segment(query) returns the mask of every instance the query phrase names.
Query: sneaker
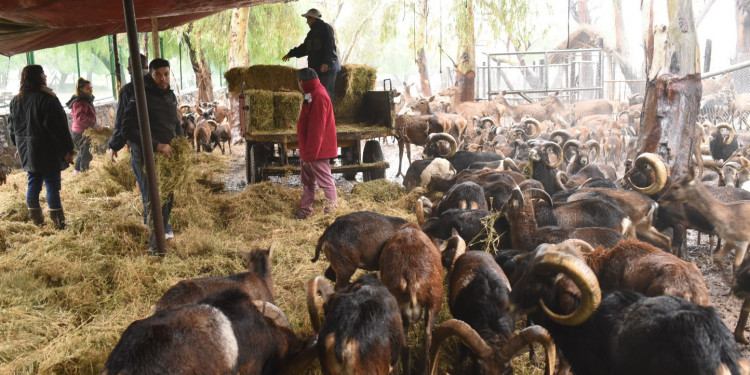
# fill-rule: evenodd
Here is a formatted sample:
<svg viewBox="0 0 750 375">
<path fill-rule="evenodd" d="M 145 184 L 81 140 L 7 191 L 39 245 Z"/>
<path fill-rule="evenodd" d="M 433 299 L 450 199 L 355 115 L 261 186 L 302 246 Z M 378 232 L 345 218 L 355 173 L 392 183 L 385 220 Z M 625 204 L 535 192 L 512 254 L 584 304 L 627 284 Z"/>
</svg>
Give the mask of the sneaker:
<svg viewBox="0 0 750 375">
<path fill-rule="evenodd" d="M 175 236 L 173 232 L 171 231 L 166 233 L 165 234 L 165 239 L 170 240 L 168 239 L 173 239 Z"/>
<path fill-rule="evenodd" d="M 73 175 L 76 175 L 81 173 L 81 171 L 79 170 L 74 170 L 73 173 Z"/>
</svg>

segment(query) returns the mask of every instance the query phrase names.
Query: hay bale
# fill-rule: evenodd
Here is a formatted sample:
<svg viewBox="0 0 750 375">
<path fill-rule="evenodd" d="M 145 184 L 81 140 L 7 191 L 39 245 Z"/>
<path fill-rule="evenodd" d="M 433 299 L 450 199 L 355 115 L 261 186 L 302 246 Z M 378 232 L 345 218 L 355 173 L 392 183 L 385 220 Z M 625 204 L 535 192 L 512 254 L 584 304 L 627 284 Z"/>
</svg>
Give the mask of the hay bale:
<svg viewBox="0 0 750 375">
<path fill-rule="evenodd" d="M 356 184 L 351 191 L 351 195 L 359 198 L 365 201 L 384 202 L 389 202 L 398 200 L 405 195 L 405 188 L 398 183 L 384 179 L 379 179 L 371 181 Z"/>
<path fill-rule="evenodd" d="M 272 91 L 264 90 L 248 90 L 245 92 L 246 96 L 246 101 L 251 108 L 250 125 L 251 131 L 268 131 L 274 129 L 274 94 Z"/>
<path fill-rule="evenodd" d="M 98 131 L 93 128 L 86 129 L 83 134 L 83 137 L 89 141 L 90 146 L 90 150 L 94 153 L 104 153 L 107 149 L 109 140 L 113 133 L 113 128 L 107 127 L 103 127 Z"/>
<path fill-rule="evenodd" d="M 246 90 L 290 91 L 299 91 L 296 75 L 297 69 L 293 67 L 277 65 L 254 65 L 247 67 L 241 67 L 233 68 L 227 71 L 224 76 L 227 81 L 229 91 L 238 96 L 244 81 Z"/>
<path fill-rule="evenodd" d="M 296 129 L 297 120 L 298 120 L 303 100 L 302 94 L 298 92 L 275 92 L 273 96 L 274 106 L 274 122 L 277 129 Z"/>
<path fill-rule="evenodd" d="M 364 94 L 368 91 L 372 91 L 375 87 L 377 76 L 377 70 L 371 66 L 356 64 L 345 64 L 339 72 L 336 79 L 335 92 L 336 98 L 333 103 L 335 116 L 337 122 L 353 122 L 358 110 L 361 106 Z"/>
<path fill-rule="evenodd" d="M 176 191 L 184 187 L 192 176 L 192 158 L 193 152 L 190 142 L 184 137 L 175 137 L 170 144 L 173 150 L 172 156 L 168 157 L 160 152 L 155 153 L 155 158 L 160 196 L 163 205 L 165 199 L 171 195 Z"/>
</svg>

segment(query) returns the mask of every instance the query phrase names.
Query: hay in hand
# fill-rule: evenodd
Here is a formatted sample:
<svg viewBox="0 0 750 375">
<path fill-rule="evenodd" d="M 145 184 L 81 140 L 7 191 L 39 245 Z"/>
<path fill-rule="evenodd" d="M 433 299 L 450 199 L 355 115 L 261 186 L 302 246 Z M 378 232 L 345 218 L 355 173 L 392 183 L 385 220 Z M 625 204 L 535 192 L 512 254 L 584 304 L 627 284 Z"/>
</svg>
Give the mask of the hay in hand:
<svg viewBox="0 0 750 375">
<path fill-rule="evenodd" d="M 367 91 L 371 91 L 375 88 L 377 73 L 376 69 L 366 65 L 352 64 L 343 65 L 337 76 L 335 87 L 334 111 L 337 122 L 353 122 L 356 115 L 362 103 L 363 97 Z"/>
<path fill-rule="evenodd" d="M 182 189 L 187 183 L 192 176 L 192 157 L 193 153 L 191 145 L 187 138 L 183 137 L 175 137 L 170 144 L 173 150 L 172 156 L 168 157 L 160 152 L 155 152 L 155 159 L 157 174 L 159 185 L 159 192 L 162 203 L 176 191 Z"/>
<path fill-rule="evenodd" d="M 132 170 L 129 152 L 122 152 L 120 157 L 113 163 L 109 162 L 105 162 L 102 167 L 102 169 L 106 174 L 107 177 L 121 186 L 126 191 L 133 190 L 136 184 L 135 176 Z"/>
<path fill-rule="evenodd" d="M 248 90 L 245 92 L 246 96 L 246 102 L 250 107 L 250 132 L 255 131 L 265 131 L 274 130 L 274 92 L 265 90 Z"/>
<path fill-rule="evenodd" d="M 302 107 L 303 97 L 299 92 L 275 92 L 273 97 L 274 105 L 274 122 L 277 129 L 296 129 L 297 121 Z"/>
<path fill-rule="evenodd" d="M 227 81 L 229 91 L 238 95 L 244 81 L 246 90 L 290 91 L 299 91 L 296 75 L 297 68 L 279 65 L 254 65 L 247 67 L 239 67 L 228 70 L 224 76 Z"/>
<path fill-rule="evenodd" d="M 90 147 L 90 151 L 97 153 L 104 153 L 107 149 L 109 140 L 114 132 L 113 128 L 107 127 L 103 127 L 98 130 L 93 129 L 95 128 L 89 128 L 84 131 L 83 137 L 88 140 Z"/>
</svg>

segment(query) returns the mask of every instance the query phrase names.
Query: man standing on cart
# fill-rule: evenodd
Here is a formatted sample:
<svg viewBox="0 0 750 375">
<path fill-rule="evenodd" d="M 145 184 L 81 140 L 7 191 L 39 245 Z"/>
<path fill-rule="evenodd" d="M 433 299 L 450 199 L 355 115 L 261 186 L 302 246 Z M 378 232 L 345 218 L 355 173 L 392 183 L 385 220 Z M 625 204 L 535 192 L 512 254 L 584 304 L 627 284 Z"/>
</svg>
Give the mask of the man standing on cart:
<svg viewBox="0 0 750 375">
<path fill-rule="evenodd" d="M 337 72 L 341 70 L 337 54 L 333 29 L 330 25 L 323 21 L 321 12 L 314 8 L 301 15 L 307 19 L 307 23 L 310 29 L 303 43 L 289 51 L 286 55 L 282 57 L 282 61 L 287 61 L 292 57 L 308 56 L 308 67 L 315 70 L 321 83 L 325 88 L 332 102 L 335 96 L 334 89 Z"/>
</svg>

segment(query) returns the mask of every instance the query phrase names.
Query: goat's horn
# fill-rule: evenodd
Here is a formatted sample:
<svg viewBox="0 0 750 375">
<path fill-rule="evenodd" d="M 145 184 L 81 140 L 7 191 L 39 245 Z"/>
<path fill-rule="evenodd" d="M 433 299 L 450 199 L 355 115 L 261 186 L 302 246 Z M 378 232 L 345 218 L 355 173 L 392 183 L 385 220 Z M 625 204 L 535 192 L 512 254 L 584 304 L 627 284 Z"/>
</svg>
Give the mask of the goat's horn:
<svg viewBox="0 0 750 375">
<path fill-rule="evenodd" d="M 571 160 L 567 158 L 567 156 L 569 149 L 574 148 L 573 152 L 577 155 L 579 154 L 581 145 L 579 141 L 575 139 L 573 139 L 564 143 L 564 144 L 562 148 L 562 154 L 564 159 L 570 164 Z"/>
<path fill-rule="evenodd" d="M 537 256 L 538 260 L 533 267 L 534 272 L 562 273 L 569 277 L 581 291 L 581 302 L 578 308 L 573 312 L 567 315 L 560 315 L 553 312 L 547 307 L 543 300 L 540 300 L 541 307 L 550 319 L 562 325 L 575 326 L 582 324 L 593 314 L 598 307 L 601 301 L 601 291 L 596 276 L 586 263 L 577 257 L 572 255 L 559 252 L 554 250 L 554 246 L 549 246 Z"/>
<path fill-rule="evenodd" d="M 438 362 L 440 351 L 440 346 L 444 341 L 452 336 L 456 336 L 472 351 L 480 358 L 489 357 L 492 353 L 492 349 L 471 326 L 461 320 L 451 319 L 444 322 L 434 329 L 432 342 L 430 346 L 430 357 L 429 355 L 431 370 L 430 375 L 438 375 Z"/>
<path fill-rule="evenodd" d="M 207 124 L 212 128 L 212 131 L 215 131 L 218 127 L 218 123 L 216 121 L 212 120 L 206 120 Z"/>
<path fill-rule="evenodd" d="M 626 177 L 627 183 L 631 185 L 636 190 L 646 195 L 654 195 L 663 189 L 667 182 L 667 172 L 665 164 L 658 155 L 651 153 L 643 153 L 633 162 L 633 169 L 639 168 L 645 164 L 649 165 L 654 169 L 655 175 L 655 181 L 650 185 L 643 188 L 639 187 L 632 183 L 628 174 Z"/>
<path fill-rule="evenodd" d="M 549 161 L 549 154 L 547 151 L 546 160 L 546 164 L 551 168 L 558 168 L 562 163 L 564 156 L 562 149 L 557 143 L 551 142 L 544 142 L 543 146 L 548 149 L 550 148 L 554 149 L 557 155 L 557 162 L 553 163 Z"/>
<path fill-rule="evenodd" d="M 316 297 L 319 293 L 325 304 L 333 293 L 331 285 L 321 276 L 316 276 L 307 282 L 307 289 L 306 298 L 309 316 L 315 332 L 319 332 L 321 323 L 319 315 L 320 307 L 316 301 Z"/>
<path fill-rule="evenodd" d="M 424 205 L 422 200 L 418 198 L 415 204 L 415 214 L 417 221 L 417 222 L 420 226 L 424 224 L 426 220 L 425 218 Z"/>
<path fill-rule="evenodd" d="M 734 141 L 736 134 L 736 133 L 733 127 L 727 123 L 721 123 L 716 126 L 719 130 L 723 129 L 727 129 L 729 131 L 729 135 L 724 141 L 725 144 L 730 144 Z"/>
<path fill-rule="evenodd" d="M 729 167 L 735 169 L 740 169 L 741 165 L 739 163 L 735 162 L 728 162 L 724 164 L 725 167 Z"/>
<path fill-rule="evenodd" d="M 585 241 L 580 239 L 569 239 L 564 241 L 557 245 L 560 249 L 561 248 L 568 246 L 575 248 L 578 247 L 580 253 L 590 253 L 595 250 L 592 245 Z"/>
<path fill-rule="evenodd" d="M 628 116 L 628 120 L 630 120 L 630 112 L 627 110 L 623 110 L 625 111 L 621 111 L 618 115 L 617 118 L 618 121 L 622 115 L 625 114 Z"/>
<path fill-rule="evenodd" d="M 277 326 L 281 327 L 285 327 L 291 330 L 292 328 L 286 316 L 282 310 L 278 307 L 270 302 L 258 300 L 253 300 L 252 302 L 265 318 L 269 319 L 274 322 Z"/>
<path fill-rule="evenodd" d="M 505 157 L 507 158 L 503 159 L 505 170 L 511 170 L 513 171 L 520 172 L 520 169 L 514 160 L 511 158 Z"/>
<path fill-rule="evenodd" d="M 526 328 L 510 337 L 507 342 L 500 350 L 500 356 L 506 363 L 514 357 L 524 348 L 535 342 L 541 344 L 545 350 L 545 375 L 552 375 L 556 362 L 556 347 L 548 331 L 541 326 L 535 325 Z"/>
<path fill-rule="evenodd" d="M 522 119 L 522 124 L 526 126 L 526 129 L 531 128 L 535 129 L 530 134 L 527 130 L 525 132 L 529 138 L 537 138 L 541 133 L 541 125 L 539 121 L 533 118 L 528 117 L 530 118 L 526 118 Z"/>
<path fill-rule="evenodd" d="M 561 129 L 560 129 L 553 131 L 549 136 L 549 141 L 553 141 L 558 137 L 562 138 L 562 141 L 557 144 L 564 143 L 568 141 L 571 137 L 571 135 L 568 131 Z"/>
<path fill-rule="evenodd" d="M 563 191 L 567 191 L 568 190 L 566 186 L 567 183 L 569 179 L 566 172 L 562 171 L 558 171 L 555 176 L 555 184 L 559 189 Z"/>
<path fill-rule="evenodd" d="M 179 106 L 180 111 L 185 110 L 185 109 L 189 112 L 192 107 L 189 105 L 184 104 Z"/>
<path fill-rule="evenodd" d="M 455 139 L 451 135 L 447 133 L 434 133 L 429 135 L 427 143 L 435 143 L 441 141 L 447 141 L 450 145 L 450 149 L 449 153 L 445 155 L 439 153 L 439 157 L 444 158 L 449 158 L 456 154 L 457 148 L 457 143 Z"/>
<path fill-rule="evenodd" d="M 590 151 L 592 147 L 596 151 L 596 155 L 593 160 L 589 160 L 589 163 L 595 163 L 596 161 L 599 157 L 601 151 L 601 147 L 598 141 L 594 140 L 590 140 L 585 143 L 585 145 Z"/>
<path fill-rule="evenodd" d="M 549 194 L 545 191 L 540 189 L 534 188 L 530 188 L 523 191 L 523 196 L 529 199 L 536 198 L 541 199 L 547 202 L 552 209 L 553 203 L 551 198 Z"/>
<path fill-rule="evenodd" d="M 482 126 L 483 127 L 488 126 L 484 123 L 489 123 L 489 126 L 492 127 L 496 125 L 495 123 L 495 119 L 494 118 L 490 116 L 487 116 L 480 119 L 479 122 Z"/>
</svg>

